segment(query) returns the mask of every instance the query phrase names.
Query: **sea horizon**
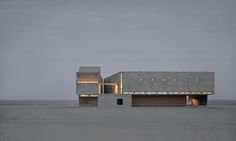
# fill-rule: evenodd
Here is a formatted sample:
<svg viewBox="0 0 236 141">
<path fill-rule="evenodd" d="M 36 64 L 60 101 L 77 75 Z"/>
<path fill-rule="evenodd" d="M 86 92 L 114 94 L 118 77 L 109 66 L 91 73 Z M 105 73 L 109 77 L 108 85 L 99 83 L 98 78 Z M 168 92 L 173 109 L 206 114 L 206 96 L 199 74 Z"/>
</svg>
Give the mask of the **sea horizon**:
<svg viewBox="0 0 236 141">
<path fill-rule="evenodd" d="M 16 99 L 12 100 L 6 99 L 8 100 L 2 99 L 4 100 L 0 100 L 0 106 L 3 105 L 17 105 L 34 106 L 73 106 L 78 105 L 78 100 L 73 100 L 65 99 L 67 100 L 57 99 L 46 99 L 42 100 L 32 99 Z M 236 100 L 222 100 L 216 99 L 218 100 L 208 100 L 208 106 L 236 106 Z"/>
</svg>

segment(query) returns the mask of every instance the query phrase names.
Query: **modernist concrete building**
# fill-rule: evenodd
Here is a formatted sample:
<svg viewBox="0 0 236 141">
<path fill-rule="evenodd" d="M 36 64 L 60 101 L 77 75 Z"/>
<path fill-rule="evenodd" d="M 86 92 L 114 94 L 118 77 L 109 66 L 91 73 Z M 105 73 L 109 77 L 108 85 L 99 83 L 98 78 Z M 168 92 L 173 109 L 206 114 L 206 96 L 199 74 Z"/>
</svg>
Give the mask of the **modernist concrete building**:
<svg viewBox="0 0 236 141">
<path fill-rule="evenodd" d="M 76 78 L 77 94 L 79 98 L 79 106 L 88 106 L 111 107 L 129 107 L 133 106 L 164 105 L 207 105 L 208 96 L 214 94 L 214 72 L 137 72 L 119 72 L 104 79 L 101 76 L 100 71 L 100 67 L 80 67 L 79 72 L 77 72 Z"/>
</svg>

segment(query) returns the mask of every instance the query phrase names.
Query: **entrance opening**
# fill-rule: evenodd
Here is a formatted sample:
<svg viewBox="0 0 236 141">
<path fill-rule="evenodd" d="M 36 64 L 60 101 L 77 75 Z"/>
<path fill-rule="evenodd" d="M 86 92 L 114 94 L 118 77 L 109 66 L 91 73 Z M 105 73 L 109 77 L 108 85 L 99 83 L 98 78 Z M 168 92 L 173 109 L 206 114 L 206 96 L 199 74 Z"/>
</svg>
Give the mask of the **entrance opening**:
<svg viewBox="0 0 236 141">
<path fill-rule="evenodd" d="M 198 105 L 207 105 L 207 95 L 195 95 L 193 96 L 188 96 L 187 105 L 195 106 Z"/>
<path fill-rule="evenodd" d="M 123 99 L 117 99 L 117 105 L 123 105 Z"/>
</svg>

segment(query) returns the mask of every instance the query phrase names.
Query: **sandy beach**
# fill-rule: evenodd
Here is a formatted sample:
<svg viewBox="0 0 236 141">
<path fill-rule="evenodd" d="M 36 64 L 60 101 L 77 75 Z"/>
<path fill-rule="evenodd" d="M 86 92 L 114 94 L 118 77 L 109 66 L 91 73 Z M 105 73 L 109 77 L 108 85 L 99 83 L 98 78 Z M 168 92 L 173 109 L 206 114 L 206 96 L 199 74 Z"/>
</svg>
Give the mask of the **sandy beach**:
<svg viewBox="0 0 236 141">
<path fill-rule="evenodd" d="M 221 106 L 195 107 L 172 107 L 137 107 L 126 109 L 104 109 L 93 107 L 60 106 L 41 106 L 7 105 L 0 105 L 0 141 L 64 141 L 68 140 L 87 141 L 107 141 L 142 141 L 146 140 L 155 141 L 233 141 L 236 137 L 236 106 L 231 106 L 227 107 Z"/>
</svg>

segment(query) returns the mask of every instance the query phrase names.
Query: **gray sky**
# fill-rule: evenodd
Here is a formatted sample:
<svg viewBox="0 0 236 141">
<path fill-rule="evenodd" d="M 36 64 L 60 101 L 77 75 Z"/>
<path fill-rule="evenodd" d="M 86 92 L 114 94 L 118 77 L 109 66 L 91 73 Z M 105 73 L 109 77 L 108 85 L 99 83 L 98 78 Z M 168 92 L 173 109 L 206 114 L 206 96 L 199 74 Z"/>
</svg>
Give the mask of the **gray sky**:
<svg viewBox="0 0 236 141">
<path fill-rule="evenodd" d="M 119 71 L 131 70 L 142 71 L 214 71 L 216 76 L 216 94 L 209 99 L 236 99 L 236 13 L 236 0 L 139 0 L 0 0 L 0 99 L 76 99 L 75 90 L 75 72 L 78 71 L 80 65 L 98 65 L 102 67 L 103 78 Z"/>
</svg>

